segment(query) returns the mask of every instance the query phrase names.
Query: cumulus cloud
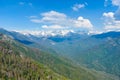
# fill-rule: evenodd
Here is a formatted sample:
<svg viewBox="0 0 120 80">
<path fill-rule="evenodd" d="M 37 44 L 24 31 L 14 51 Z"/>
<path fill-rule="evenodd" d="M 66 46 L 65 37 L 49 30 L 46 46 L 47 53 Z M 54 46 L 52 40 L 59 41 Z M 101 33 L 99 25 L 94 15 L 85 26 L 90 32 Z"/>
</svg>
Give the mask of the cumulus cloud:
<svg viewBox="0 0 120 80">
<path fill-rule="evenodd" d="M 120 21 L 115 19 L 114 15 L 116 15 L 112 12 L 107 12 L 109 13 L 103 13 L 104 20 L 105 22 L 104 23 L 106 31 L 107 30 L 120 30 Z"/>
<path fill-rule="evenodd" d="M 42 17 L 41 19 L 31 19 L 32 22 L 39 23 L 48 23 L 57 24 L 61 23 L 65 21 L 67 17 L 65 14 L 54 11 L 49 11 L 51 12 L 47 12 L 40 14 Z"/>
<path fill-rule="evenodd" d="M 112 3 L 113 5 L 118 7 L 119 8 L 115 11 L 115 15 L 114 15 L 116 20 L 120 20 L 120 0 L 112 0 Z"/>
<path fill-rule="evenodd" d="M 84 18 L 80 16 L 80 18 L 79 16 L 77 20 L 75 20 L 75 27 L 82 27 L 85 28 L 83 27 L 88 28 L 92 28 L 93 25 L 91 23 L 88 19 L 84 19 Z"/>
<path fill-rule="evenodd" d="M 60 13 L 55 11 L 51 11 L 49 12 L 43 13 L 40 15 L 44 17 L 41 19 L 41 22 L 47 22 L 55 24 L 63 23 L 63 21 L 65 21 L 67 17 L 64 13 Z"/>
<path fill-rule="evenodd" d="M 105 4 L 103 5 L 107 6 L 108 4 L 109 3 L 113 5 L 114 6 L 118 7 L 118 9 L 114 12 L 114 16 L 116 20 L 120 20 L 120 0 L 105 0 Z"/>
<path fill-rule="evenodd" d="M 104 23 L 106 31 L 107 30 L 120 30 L 120 0 L 106 0 L 104 1 L 106 2 L 110 1 L 109 2 L 111 1 L 111 3 L 114 7 L 115 6 L 119 8 L 114 12 L 111 12 L 103 13 Z"/>
<path fill-rule="evenodd" d="M 77 18 L 79 19 L 73 19 L 68 17 L 66 14 L 57 12 L 55 11 L 51 11 L 47 12 L 40 14 L 41 16 L 40 20 L 39 18 L 32 18 L 29 20 L 35 23 L 39 23 L 45 25 L 54 25 L 54 27 L 53 26 L 46 26 L 46 28 L 47 28 L 51 27 L 49 28 L 53 27 L 53 28 L 57 27 L 56 28 L 58 27 L 59 29 L 61 25 L 63 29 L 64 28 L 69 28 L 67 27 L 72 28 L 82 28 L 91 29 L 93 26 L 90 21 L 89 19 L 86 19 L 80 16 L 80 17 Z M 45 29 L 45 26 L 44 27 Z"/>
</svg>

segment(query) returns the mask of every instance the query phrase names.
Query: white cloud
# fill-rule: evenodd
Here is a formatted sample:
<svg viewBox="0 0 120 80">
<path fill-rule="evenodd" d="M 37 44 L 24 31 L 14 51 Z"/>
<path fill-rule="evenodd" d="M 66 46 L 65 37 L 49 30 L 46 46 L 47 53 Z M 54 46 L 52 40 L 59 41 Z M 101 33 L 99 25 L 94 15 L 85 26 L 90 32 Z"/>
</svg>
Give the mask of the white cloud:
<svg viewBox="0 0 120 80">
<path fill-rule="evenodd" d="M 113 12 L 109 12 L 107 13 L 103 13 L 103 16 L 109 18 L 114 18 L 114 13 Z"/>
<path fill-rule="evenodd" d="M 46 26 L 48 25 L 43 25 L 42 28 L 47 29 L 62 29 L 63 27 L 59 25 L 54 25 Z"/>
<path fill-rule="evenodd" d="M 119 8 L 114 12 L 103 13 L 104 21 L 105 29 L 109 31 L 114 30 L 120 30 L 120 0 L 105 0 L 105 2 L 109 2 L 108 1 L 114 6 L 117 6 Z"/>
<path fill-rule="evenodd" d="M 108 4 L 113 4 L 111 5 L 115 6 L 119 8 L 115 11 L 114 17 L 116 20 L 120 20 L 120 0 L 105 0 L 105 4 L 103 5 L 108 6 Z"/>
<path fill-rule="evenodd" d="M 112 4 L 115 6 L 120 6 L 120 0 L 112 0 Z"/>
<path fill-rule="evenodd" d="M 66 15 L 64 13 L 60 13 L 55 11 L 49 11 L 51 12 L 46 12 L 41 14 L 42 16 L 47 17 L 51 17 L 62 18 L 66 18 Z"/>
<path fill-rule="evenodd" d="M 114 16 L 114 13 L 113 12 L 109 12 L 107 13 L 103 13 L 103 15 L 105 23 L 104 23 L 106 31 L 107 30 L 120 30 L 120 20 L 116 20 Z"/>
<path fill-rule="evenodd" d="M 60 23 L 61 23 L 66 20 L 67 16 L 63 13 L 60 13 L 55 11 L 51 11 L 49 12 L 43 13 L 40 15 L 44 17 L 41 19 L 41 22 L 46 22 L 47 21 L 51 23 L 57 23 L 55 24 Z"/>
<path fill-rule="evenodd" d="M 39 23 L 45 25 L 58 25 L 56 26 L 57 28 L 59 24 L 60 26 L 59 25 L 59 29 L 61 25 L 63 28 L 69 28 L 67 27 L 72 28 L 84 28 L 89 29 L 93 27 L 93 26 L 90 21 L 89 19 L 86 19 L 80 16 L 80 17 L 77 18 L 79 19 L 74 19 L 70 18 L 66 15 L 64 13 L 60 13 L 55 11 L 51 11 L 43 13 L 41 15 L 42 18 L 38 19 L 39 18 L 32 18 L 29 20 L 35 23 Z M 46 28 L 50 27 L 52 26 L 48 26 Z"/>
<path fill-rule="evenodd" d="M 39 23 L 48 23 L 57 24 L 61 23 L 66 20 L 67 16 L 63 13 L 61 13 L 54 11 L 49 11 L 51 12 L 47 12 L 40 14 L 42 17 L 41 19 L 31 19 L 32 22 Z"/>
<path fill-rule="evenodd" d="M 83 8 L 88 4 L 86 3 L 84 4 L 76 4 L 71 8 L 75 11 L 77 11 L 82 8 Z"/>
<path fill-rule="evenodd" d="M 108 4 L 109 3 L 113 5 L 114 6 L 120 6 L 120 0 L 105 0 L 104 5 L 107 6 Z"/>
<path fill-rule="evenodd" d="M 80 16 L 80 18 L 79 16 L 77 20 L 75 20 L 75 26 L 78 27 L 88 28 L 92 28 L 93 25 L 91 23 L 88 19 L 84 19 L 84 18 Z"/>
<path fill-rule="evenodd" d="M 120 0 L 112 0 L 112 3 L 113 5 L 118 7 L 119 8 L 115 11 L 115 15 L 114 15 L 116 20 L 120 20 Z"/>
</svg>

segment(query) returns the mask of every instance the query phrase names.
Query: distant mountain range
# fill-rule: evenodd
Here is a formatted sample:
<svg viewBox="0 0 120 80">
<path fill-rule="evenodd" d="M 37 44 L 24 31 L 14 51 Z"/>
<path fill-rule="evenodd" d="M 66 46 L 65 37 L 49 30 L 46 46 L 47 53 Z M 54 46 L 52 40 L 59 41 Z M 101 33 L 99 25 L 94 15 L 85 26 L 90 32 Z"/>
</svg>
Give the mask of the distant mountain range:
<svg viewBox="0 0 120 80">
<path fill-rule="evenodd" d="M 43 33 L 39 33 L 39 35 L 28 34 L 11 31 L 3 30 L 5 29 L 0 29 L 0 33 L 1 33 L 10 37 L 5 40 L 10 40 L 14 42 L 10 43 L 12 42 L 5 42 L 5 44 L 3 45 L 2 43 L 0 46 L 6 46 L 8 44 L 11 46 L 14 53 L 20 53 L 19 55 L 25 56 L 29 58 L 31 58 L 37 62 L 46 66 L 52 70 L 52 71 L 58 75 L 62 76 L 62 78 L 74 80 L 119 80 L 120 78 L 120 57 L 119 59 L 120 53 L 120 32 L 113 31 L 99 34 L 93 34 L 91 35 L 85 32 L 76 32 L 70 31 L 65 33 L 61 35 L 56 34 L 53 31 L 54 35 L 50 35 L 52 34 L 46 36 L 44 32 L 44 35 L 41 34 Z M 1 35 L 1 39 L 3 39 L 2 37 Z M 59 32 L 60 34 L 62 33 L 60 32 Z M 95 70 L 90 70 L 93 69 Z"/>
<path fill-rule="evenodd" d="M 20 33 L 24 35 L 30 36 L 31 35 L 38 37 L 43 37 L 56 36 L 65 36 L 70 34 L 71 33 L 84 34 L 88 33 L 84 31 L 80 31 L 66 30 L 42 30 L 40 31 L 14 31 Z"/>
</svg>

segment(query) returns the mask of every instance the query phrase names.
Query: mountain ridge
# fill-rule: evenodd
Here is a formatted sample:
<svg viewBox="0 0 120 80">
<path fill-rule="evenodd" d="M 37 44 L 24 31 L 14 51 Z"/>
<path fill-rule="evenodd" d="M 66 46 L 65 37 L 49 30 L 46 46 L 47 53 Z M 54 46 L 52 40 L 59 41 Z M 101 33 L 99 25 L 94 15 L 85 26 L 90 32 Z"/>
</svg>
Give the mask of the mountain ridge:
<svg viewBox="0 0 120 80">
<path fill-rule="evenodd" d="M 17 44 L 14 44 L 15 48 L 14 48 L 16 52 L 18 51 L 22 53 L 22 55 L 25 55 L 41 63 L 46 65 L 46 66 L 49 66 L 49 68 L 51 68 L 54 71 L 62 75 L 71 79 L 78 79 L 78 77 L 75 77 L 75 76 L 78 76 L 79 73 L 79 79 L 81 79 L 81 78 L 83 79 L 86 78 L 86 79 L 90 79 L 91 78 L 91 80 L 96 80 L 97 79 L 100 80 L 98 78 L 100 78 L 101 79 L 102 78 L 102 80 L 104 80 L 104 79 L 107 80 L 107 77 L 105 76 L 107 73 L 104 74 L 103 73 L 99 74 L 99 72 L 95 72 L 91 70 L 87 72 L 87 69 L 83 69 L 83 68 L 81 68 L 81 66 L 78 66 L 75 64 L 74 65 L 76 65 L 76 66 L 73 66 L 73 64 L 70 63 L 70 61 L 68 61 L 69 59 L 68 55 L 71 55 L 72 58 L 74 58 L 75 57 L 76 59 L 79 59 L 79 58 L 82 59 L 82 58 L 78 57 L 82 55 L 78 55 L 78 53 L 77 52 L 79 52 L 78 49 L 80 49 L 80 45 L 81 45 L 81 48 L 85 49 L 84 48 L 88 48 L 88 49 L 94 47 L 94 46 L 99 46 L 99 44 L 103 43 L 104 40 L 102 40 L 102 42 L 98 44 L 98 41 L 96 43 L 92 44 L 91 41 L 96 41 L 96 39 L 98 40 L 97 38 L 93 38 L 91 37 L 91 39 L 89 37 L 81 38 L 80 36 L 79 38 L 76 39 L 72 39 L 72 40 L 65 40 L 61 42 L 55 42 L 55 44 L 54 45 L 49 45 L 49 41 L 51 43 L 51 41 L 54 42 L 53 40 L 50 39 L 43 39 L 41 38 L 40 39 L 35 37 L 31 37 L 34 38 L 31 40 L 27 37 L 26 36 L 23 36 L 23 38 L 22 37 L 20 38 L 20 36 L 22 36 L 21 33 L 19 37 L 18 33 L 17 33 L 17 36 L 16 33 L 14 35 L 12 34 L 12 35 L 11 34 L 7 34 L 13 37 L 12 38 L 16 40 L 16 38 L 20 38 L 20 40 L 23 40 L 25 39 L 29 41 L 32 41 L 33 39 L 36 39 L 36 41 L 35 42 L 37 42 L 36 44 L 32 45 L 31 44 L 27 44 L 27 46 L 29 46 L 29 47 L 34 47 L 34 48 L 26 48 L 26 46 L 23 46 L 23 44 L 19 43 L 20 41 L 17 40 L 18 42 Z M 68 60 L 65 60 L 64 58 L 62 58 L 62 55 L 68 58 Z M 68 53 L 67 56 L 63 54 L 66 54 L 66 52 L 61 52 L 63 50 L 63 51 L 67 51 Z M 113 80 L 117 80 L 117 79 L 113 79 L 114 77 L 112 76 L 112 78 L 110 77 L 111 79 L 113 79 Z M 84 45 L 84 44 L 86 44 L 86 42 L 89 43 L 87 45 Z M 101 77 L 101 78 L 99 77 L 101 75 L 105 77 Z M 78 44 L 76 45 L 76 41 L 77 43 L 80 43 L 80 44 Z M 40 53 L 39 50 L 43 50 Z M 94 73 L 96 73 L 96 76 L 94 76 Z M 91 77 L 85 77 L 87 75 Z M 52 62 L 48 63 L 49 61 L 52 61 Z M 69 53 L 69 50 L 70 50 L 71 53 Z M 73 54 L 72 53 L 74 53 L 74 57 L 73 57 Z M 89 46 L 89 44 L 93 46 Z M 62 50 L 62 46 L 64 46 Z M 81 60 L 77 60 L 81 62 Z M 61 70 L 62 72 L 58 71 Z M 70 48 L 70 45 L 71 45 L 71 48 Z M 78 48 L 75 47 L 78 46 Z M 61 58 L 58 58 L 58 57 L 61 57 Z M 75 44 L 74 46 L 72 45 Z M 68 72 L 65 71 L 67 70 Z M 37 40 L 39 41 L 37 42 Z M 81 44 L 81 42 L 83 43 Z M 41 47 L 39 47 L 41 45 Z M 36 46 L 35 48 L 34 46 Z M 70 49 L 68 49 L 68 48 L 70 48 Z M 76 52 L 74 53 L 74 51 Z M 35 54 L 33 54 L 34 52 Z M 77 56 L 76 58 L 75 56 Z M 72 59 L 70 58 L 70 60 Z M 95 77 L 94 79 L 93 77 Z M 39 46 L 36 45 L 39 45 Z M 43 46 L 44 46 L 44 49 Z M 61 51 L 60 48 L 61 48 Z M 16 36 L 14 37 L 14 36 Z M 75 38 L 73 37 L 73 38 Z M 89 39 L 87 40 L 87 39 Z M 42 40 L 44 40 L 42 41 Z M 67 48 L 67 47 L 69 47 Z M 80 51 L 82 51 L 80 50 Z M 51 54 L 52 53 L 52 55 Z M 62 55 L 61 54 L 62 53 Z M 56 55 L 56 54 L 58 54 Z M 86 59 L 88 59 L 86 58 Z M 51 65 L 51 64 L 53 64 Z M 82 71 L 82 73 L 81 72 Z M 65 72 L 63 73 L 63 72 Z M 79 41 L 80 40 L 80 41 Z M 101 40 L 100 40 L 101 41 Z M 34 42 L 34 41 L 33 42 Z M 83 45 L 84 45 L 84 46 Z M 74 48 L 73 48 L 74 47 Z M 76 49 L 75 49 L 76 48 Z M 47 50 L 47 51 L 46 51 Z M 53 51 L 52 51 L 53 50 Z M 71 51 L 72 50 L 72 51 Z M 21 52 L 22 51 L 22 52 Z M 45 51 L 45 52 L 44 52 Z M 49 53 L 49 54 L 48 53 Z M 77 54 L 76 53 L 77 53 Z M 89 57 L 88 57 L 89 58 Z M 73 60 L 73 59 L 72 60 Z M 67 62 L 66 61 L 67 61 Z M 84 63 L 83 63 L 84 64 Z M 76 66 L 77 66 L 77 67 Z M 69 73 L 68 73 L 69 72 Z M 74 72 L 74 73 L 73 73 Z M 88 73 L 89 72 L 89 73 Z M 105 78 L 106 78 L 106 79 Z M 109 80 L 109 79 L 108 80 Z"/>
<path fill-rule="evenodd" d="M 61 57 L 62 58 L 58 58 L 57 55 L 52 55 L 45 52 L 39 52 L 39 50 L 34 48 L 35 49 L 27 47 L 24 45 L 20 43 L 15 41 L 16 40 L 9 38 L 11 37 L 4 36 L 0 38 L 3 40 L 4 43 L 2 44 L 4 45 L 0 44 L 2 46 L 3 46 L 7 48 L 11 48 L 14 52 L 15 53 L 19 55 L 19 53 L 22 58 L 22 56 L 26 56 L 30 58 L 31 58 L 36 61 L 43 64 L 52 70 L 56 73 L 63 76 L 67 77 L 68 79 L 75 80 L 84 80 L 82 79 L 91 80 L 99 80 L 103 79 L 108 80 L 117 80 L 117 78 L 115 77 L 110 77 L 110 75 L 108 75 L 108 74 L 95 71 L 94 71 L 84 68 L 81 67 L 76 65 L 75 67 L 75 63 L 73 66 L 73 62 L 71 65 L 71 62 Z M 97 74 L 94 74 L 95 73 Z M 100 77 L 101 76 L 103 77 Z"/>
</svg>

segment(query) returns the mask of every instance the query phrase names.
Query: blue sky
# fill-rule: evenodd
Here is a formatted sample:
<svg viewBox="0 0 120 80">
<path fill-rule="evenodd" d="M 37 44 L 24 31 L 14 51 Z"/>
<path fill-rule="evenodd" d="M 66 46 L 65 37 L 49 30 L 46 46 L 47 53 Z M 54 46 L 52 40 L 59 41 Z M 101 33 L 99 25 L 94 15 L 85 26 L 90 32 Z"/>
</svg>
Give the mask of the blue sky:
<svg viewBox="0 0 120 80">
<path fill-rule="evenodd" d="M 99 30 L 97 31 L 110 30 L 119 30 L 120 28 L 120 5 L 120 0 L 59 0 L 61 1 L 55 0 L 0 0 L 0 27 L 3 28 L 10 30 L 59 30 L 63 29 L 84 30 L 89 30 L 94 31 Z"/>
</svg>

